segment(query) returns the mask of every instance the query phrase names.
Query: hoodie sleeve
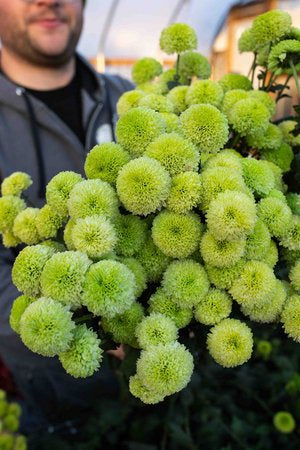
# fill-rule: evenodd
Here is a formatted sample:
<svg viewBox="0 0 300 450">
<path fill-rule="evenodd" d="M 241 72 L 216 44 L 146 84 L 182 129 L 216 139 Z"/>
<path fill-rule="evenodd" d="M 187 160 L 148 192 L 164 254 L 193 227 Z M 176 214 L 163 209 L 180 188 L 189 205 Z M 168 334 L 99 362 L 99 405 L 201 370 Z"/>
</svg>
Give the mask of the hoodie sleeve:
<svg viewBox="0 0 300 450">
<path fill-rule="evenodd" d="M 0 325 L 1 333 L 7 335 L 14 333 L 9 326 L 9 317 L 13 301 L 20 294 L 12 282 L 11 275 L 12 268 L 15 258 L 14 252 L 10 249 L 5 248 L 1 242 L 0 245 Z"/>
</svg>

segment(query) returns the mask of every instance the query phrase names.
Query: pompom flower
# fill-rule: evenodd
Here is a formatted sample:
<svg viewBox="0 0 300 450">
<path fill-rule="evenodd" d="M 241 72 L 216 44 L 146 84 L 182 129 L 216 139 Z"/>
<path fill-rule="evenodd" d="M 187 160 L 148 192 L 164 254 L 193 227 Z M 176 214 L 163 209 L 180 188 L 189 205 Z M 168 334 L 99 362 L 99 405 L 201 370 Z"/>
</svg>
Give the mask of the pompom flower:
<svg viewBox="0 0 300 450">
<path fill-rule="evenodd" d="M 179 114 L 180 114 L 187 109 L 186 99 L 186 95 L 188 88 L 188 86 L 177 86 L 172 89 L 171 89 L 167 95 L 167 98 L 172 102 L 174 109 L 174 113 Z"/>
<path fill-rule="evenodd" d="M 227 368 L 231 367 L 235 367 L 243 364 L 250 359 L 252 353 L 253 341 L 252 333 L 249 327 L 244 323 L 238 320 L 228 318 L 215 325 L 210 331 L 207 338 L 207 345 L 209 352 L 215 361 L 222 366 Z"/>
<path fill-rule="evenodd" d="M 266 361 L 268 360 L 270 355 L 272 351 L 272 343 L 266 340 L 259 340 L 256 344 L 256 354 Z"/>
<path fill-rule="evenodd" d="M 256 221 L 256 206 L 254 201 L 246 194 L 233 191 L 226 191 L 228 192 L 221 193 L 211 202 L 206 216 L 207 218 L 207 225 L 210 232 L 216 239 L 234 241 L 239 240 L 244 238 L 253 231 Z"/>
<path fill-rule="evenodd" d="M 299 71 L 300 67 L 299 57 L 300 47 L 300 41 L 296 40 L 282 40 L 277 44 L 272 47 L 268 59 L 268 68 L 277 75 L 283 73 L 292 74 L 291 61 L 293 62 L 296 71 Z"/>
<path fill-rule="evenodd" d="M 63 219 L 51 206 L 46 204 L 39 210 L 35 220 L 35 224 L 39 235 L 41 239 L 47 239 L 52 238 L 56 236 L 59 229 L 63 223 Z"/>
<path fill-rule="evenodd" d="M 135 332 L 139 345 L 142 349 L 146 349 L 152 346 L 162 344 L 164 345 L 176 341 L 178 334 L 177 328 L 173 320 L 166 316 L 160 313 L 153 312 L 148 316 L 141 321 L 136 328 Z"/>
<path fill-rule="evenodd" d="M 129 110 L 121 116 L 116 125 L 116 136 L 118 143 L 122 145 L 129 153 L 133 157 L 141 156 L 150 142 L 164 132 L 165 127 L 162 119 L 158 113 L 148 108 L 138 107 Z"/>
<path fill-rule="evenodd" d="M 135 62 L 132 68 L 132 76 L 133 82 L 137 85 L 150 81 L 161 74 L 163 70 L 162 65 L 158 61 L 153 58 L 149 57 L 144 57 Z"/>
<path fill-rule="evenodd" d="M 293 120 L 285 120 L 280 123 L 279 126 L 283 134 L 283 137 L 286 143 L 293 147 L 293 146 L 297 146 L 300 145 L 300 135 L 296 136 L 294 136 L 292 132 L 295 128 L 297 124 L 297 122 Z"/>
<path fill-rule="evenodd" d="M 82 302 L 93 314 L 111 318 L 118 314 L 124 313 L 132 304 L 136 296 L 134 296 L 136 287 L 134 275 L 127 266 L 119 262 L 110 260 L 103 260 L 95 264 L 91 265 L 86 275 L 83 289 Z"/>
<path fill-rule="evenodd" d="M 76 223 L 76 220 L 71 218 L 67 223 L 64 229 L 64 241 L 68 250 L 76 250 L 72 239 L 72 232 L 74 227 Z"/>
<path fill-rule="evenodd" d="M 179 118 L 176 114 L 172 113 L 160 113 L 160 115 L 164 122 L 165 128 L 165 132 L 168 133 L 173 133 L 181 134 L 181 130 Z"/>
<path fill-rule="evenodd" d="M 136 89 L 135 90 L 127 91 L 122 94 L 119 99 L 117 103 L 116 108 L 118 115 L 120 116 L 128 111 L 133 108 L 138 107 L 138 106 L 140 99 L 146 94 L 142 90 Z"/>
<path fill-rule="evenodd" d="M 157 112 L 164 113 L 172 113 L 174 109 L 173 104 L 168 98 L 163 95 L 159 94 L 156 94 L 152 93 L 154 94 L 148 94 L 142 97 L 139 102 L 139 106 L 151 109 Z"/>
<path fill-rule="evenodd" d="M 286 334 L 297 342 L 300 342 L 300 295 L 293 295 L 286 301 L 281 317 L 281 322 L 283 323 L 283 327 Z"/>
<path fill-rule="evenodd" d="M 187 326 L 190 322 L 193 316 L 191 308 L 182 308 L 177 305 L 173 300 L 163 289 L 159 288 L 154 294 L 152 294 L 149 300 L 149 312 L 161 313 L 165 316 L 169 317 L 175 324 L 177 328 L 183 328 Z"/>
<path fill-rule="evenodd" d="M 46 356 L 55 356 L 69 348 L 72 338 L 72 332 L 75 327 L 75 323 L 71 319 L 71 313 L 62 305 L 49 298 L 40 298 L 28 306 L 21 317 L 20 326 L 20 333 L 23 343 L 33 352 Z"/>
<path fill-rule="evenodd" d="M 75 219 L 96 215 L 103 215 L 109 218 L 116 216 L 118 209 L 118 201 L 116 193 L 113 187 L 108 183 L 98 179 L 86 180 L 79 183 L 72 189 L 68 203 L 69 212 L 71 217 Z"/>
<path fill-rule="evenodd" d="M 172 176 L 185 171 L 197 171 L 199 160 L 199 153 L 195 146 L 189 141 L 183 137 L 175 133 L 171 133 L 162 135 L 155 139 L 148 147 L 144 154 L 146 156 L 158 160 L 170 174 Z"/>
<path fill-rule="evenodd" d="M 228 125 L 226 117 L 215 107 L 213 105 L 203 104 L 198 105 L 193 105 L 183 112 L 180 117 L 182 129 L 185 136 L 198 146 L 200 150 L 206 152 L 217 153 L 224 145 L 228 139 Z"/>
<path fill-rule="evenodd" d="M 20 198 L 16 196 L 8 195 L 0 198 L 0 233 L 5 233 L 3 232 L 11 231 L 14 223 L 15 219 L 20 212 L 26 208 L 25 202 Z"/>
<path fill-rule="evenodd" d="M 223 75 L 223 77 L 219 80 L 219 84 L 220 84 L 224 92 L 226 92 L 235 89 L 241 89 L 247 91 L 251 90 L 252 89 L 252 85 L 251 80 L 247 77 L 243 75 L 234 73 L 230 73 Z"/>
<path fill-rule="evenodd" d="M 298 292 L 300 292 L 300 260 L 298 260 L 292 268 L 289 274 L 289 277 L 291 281 L 291 283 L 294 289 Z"/>
<path fill-rule="evenodd" d="M 189 256 L 197 249 L 202 232 L 202 225 L 198 216 L 194 213 L 180 214 L 165 210 L 158 214 L 153 221 L 152 233 L 152 237 L 155 244 L 165 255 L 175 258 L 184 258 Z"/>
<path fill-rule="evenodd" d="M 163 395 L 170 395 L 183 389 L 189 383 L 194 367 L 193 358 L 190 352 L 186 349 L 184 345 L 175 342 L 164 345 L 161 344 L 142 351 L 140 357 L 137 362 L 137 373 L 143 383 L 147 388 Z"/>
<path fill-rule="evenodd" d="M 7 248 L 14 247 L 21 243 L 20 239 L 15 236 L 12 231 L 4 231 L 2 235 L 2 240 L 3 246 Z"/>
<path fill-rule="evenodd" d="M 205 270 L 200 264 L 192 260 L 186 260 L 182 261 L 175 261 L 170 264 L 164 274 L 162 282 L 162 286 L 167 295 L 181 308 L 191 308 L 199 303 L 207 293 L 209 288 L 209 281 Z"/>
<path fill-rule="evenodd" d="M 252 28 L 246 28 L 242 33 L 238 40 L 238 48 L 240 53 L 247 52 L 256 52 L 257 50 L 257 45 L 255 39 L 253 35 Z"/>
<path fill-rule="evenodd" d="M 292 213 L 290 209 L 285 202 L 279 199 L 268 197 L 261 200 L 258 205 L 257 210 L 258 214 L 258 218 L 262 220 L 266 225 L 272 235 L 279 238 L 286 234 L 288 230 L 291 225 L 292 217 Z"/>
<path fill-rule="evenodd" d="M 242 100 L 238 101 L 228 112 L 228 122 L 232 125 L 233 129 L 237 132 L 242 136 L 247 136 L 252 135 L 261 134 L 265 132 L 269 124 L 270 115 L 269 111 L 266 106 L 259 101 L 252 98 Z"/>
<path fill-rule="evenodd" d="M 17 289 L 26 295 L 33 296 L 37 295 L 40 291 L 40 278 L 45 265 L 55 252 L 52 248 L 42 245 L 37 245 L 35 246 L 30 246 L 26 247 L 20 252 L 15 260 L 12 270 L 12 280 Z"/>
<path fill-rule="evenodd" d="M 141 263 L 136 259 L 134 258 L 128 257 L 126 258 L 120 258 L 120 261 L 128 267 L 134 275 L 136 284 L 135 295 L 136 298 L 140 297 L 140 296 L 146 288 L 147 284 L 147 275 L 145 270 Z"/>
<path fill-rule="evenodd" d="M 34 297 L 30 297 L 25 295 L 21 295 L 14 300 L 9 319 L 9 322 L 11 327 L 15 332 L 19 334 L 20 332 L 20 322 L 22 315 L 26 309 L 32 302 L 36 300 Z"/>
<path fill-rule="evenodd" d="M 231 287 L 234 280 L 239 277 L 245 263 L 245 261 L 242 257 L 238 262 L 230 266 L 226 267 L 218 267 L 208 264 L 205 265 L 205 268 L 208 275 L 209 281 L 215 286 L 220 289 L 225 289 L 229 290 Z"/>
<path fill-rule="evenodd" d="M 171 259 L 163 253 L 154 243 L 152 238 L 150 236 L 140 251 L 136 256 L 137 260 L 141 263 L 144 268 L 146 272 L 148 281 L 151 282 L 158 282 L 161 278 L 163 273 L 167 267 Z"/>
<path fill-rule="evenodd" d="M 229 292 L 236 301 L 242 306 L 249 307 L 259 306 L 265 302 L 270 301 L 275 292 L 276 286 L 276 279 L 273 271 L 268 265 L 260 261 L 251 260 L 251 261 L 246 262 L 238 278 L 235 279 Z"/>
<path fill-rule="evenodd" d="M 28 207 L 19 213 L 15 219 L 13 227 L 13 234 L 20 240 L 28 245 L 37 244 L 41 240 L 38 232 L 36 224 L 36 220 L 38 216 L 40 210 L 37 208 Z"/>
<path fill-rule="evenodd" d="M 51 179 L 46 188 L 46 198 L 47 202 L 52 208 L 52 209 L 65 218 L 68 214 L 68 209 L 67 204 L 69 197 L 70 193 L 75 185 L 83 180 L 80 174 L 73 172 L 69 171 L 65 171 L 59 173 Z"/>
<path fill-rule="evenodd" d="M 256 100 L 259 101 L 265 105 L 268 110 L 270 114 L 270 116 L 273 116 L 276 110 L 276 103 L 274 99 L 268 94 L 270 93 L 260 90 L 252 90 L 248 92 L 248 97 Z"/>
<path fill-rule="evenodd" d="M 73 333 L 73 338 L 67 351 L 59 353 L 59 359 L 63 367 L 67 373 L 76 378 L 85 378 L 90 376 L 99 369 L 103 351 L 100 347 L 100 341 L 97 336 L 97 335 L 92 329 L 88 329 L 85 324 L 76 327 Z"/>
<path fill-rule="evenodd" d="M 300 215 L 300 194 L 289 192 L 286 196 L 286 200 L 293 213 L 293 214 Z"/>
<path fill-rule="evenodd" d="M 178 213 L 186 213 L 191 210 L 195 207 L 200 203 L 201 195 L 201 180 L 199 174 L 195 172 L 183 172 L 173 177 L 169 196 L 167 200 L 167 208 L 171 211 Z"/>
<path fill-rule="evenodd" d="M 197 46 L 197 37 L 195 31 L 191 27 L 186 24 L 182 23 L 175 23 L 162 30 L 160 37 L 160 42 L 159 40 L 161 50 L 168 54 L 179 53 L 190 50 L 194 50 Z"/>
<path fill-rule="evenodd" d="M 265 254 L 260 261 L 266 263 L 272 270 L 276 264 L 278 260 L 278 249 L 276 243 L 272 240 L 271 239 L 270 245 Z"/>
<path fill-rule="evenodd" d="M 54 254 L 46 263 L 41 276 L 41 289 L 44 296 L 49 297 L 66 305 L 71 305 L 74 307 L 78 307 L 80 303 L 82 288 L 83 283 L 85 279 L 85 274 L 91 263 L 87 255 L 81 252 L 68 251 Z"/>
<path fill-rule="evenodd" d="M 139 252 L 146 240 L 146 234 L 147 228 L 145 223 L 138 217 L 131 215 L 120 215 L 114 220 L 114 225 L 117 235 L 117 243 L 115 247 L 116 253 L 124 256 L 129 257 L 133 256 Z"/>
<path fill-rule="evenodd" d="M 148 404 L 156 404 L 160 402 L 164 399 L 165 396 L 153 390 L 147 388 L 143 385 L 142 381 L 138 375 L 135 375 L 130 377 L 129 382 L 129 389 L 131 394 L 135 397 L 140 399 L 143 403 Z"/>
<path fill-rule="evenodd" d="M 197 52 L 191 51 L 187 51 L 180 56 L 179 65 L 179 73 L 185 78 L 190 79 L 196 77 L 202 79 L 208 79 L 211 74 L 211 66 L 207 58 L 201 54 Z"/>
<path fill-rule="evenodd" d="M 292 433 L 294 430 L 296 426 L 296 424 L 295 420 L 293 416 L 290 412 L 286 411 L 279 411 L 274 415 L 273 419 L 273 423 L 276 429 L 280 432 L 286 434 Z"/>
<path fill-rule="evenodd" d="M 210 104 L 214 106 L 219 107 L 222 101 L 223 97 L 223 90 L 221 86 L 217 83 L 211 80 L 195 80 L 188 89 L 186 95 L 186 101 L 188 106 L 195 104 Z"/>
<path fill-rule="evenodd" d="M 282 142 L 279 146 L 273 149 L 263 150 L 262 155 L 262 159 L 264 159 L 273 163 L 280 167 L 280 169 L 284 172 L 286 172 L 290 170 L 291 163 L 294 158 L 294 154 L 290 145 L 284 142 Z"/>
<path fill-rule="evenodd" d="M 245 257 L 248 259 L 255 259 L 259 260 L 263 258 L 270 246 L 271 240 L 270 234 L 266 225 L 259 219 L 256 223 L 252 233 L 247 236 L 246 240 L 246 244 Z"/>
<path fill-rule="evenodd" d="M 135 335 L 135 330 L 137 326 L 142 320 L 144 316 L 144 311 L 142 306 L 139 302 L 134 302 L 124 313 L 118 314 L 111 318 L 103 317 L 101 319 L 101 325 L 104 331 L 112 334 L 114 341 L 118 343 L 122 343 L 137 346 Z"/>
<path fill-rule="evenodd" d="M 169 173 L 166 170 L 157 160 L 147 157 L 142 157 L 131 161 L 122 168 L 117 179 L 117 191 L 120 199 L 126 209 L 134 214 L 143 215 L 147 215 L 161 208 L 168 197 L 171 181 Z"/>
<path fill-rule="evenodd" d="M 87 178 L 92 179 L 99 179 L 108 183 L 115 184 L 118 173 L 125 164 L 129 162 L 130 158 L 129 153 L 123 149 L 120 145 L 112 142 L 96 145 L 88 154 L 86 158 L 84 168 Z"/>
<path fill-rule="evenodd" d="M 291 17 L 288 13 L 283 11 L 277 10 L 272 10 L 260 15 L 254 19 L 252 26 L 252 33 L 255 40 L 258 46 L 260 46 L 280 40 L 285 34 L 289 32 L 292 24 Z"/>
<path fill-rule="evenodd" d="M 244 239 L 240 240 L 233 241 L 221 240 L 217 240 L 211 233 L 207 231 L 203 236 L 200 243 L 200 253 L 206 264 L 221 268 L 231 266 L 238 262 L 240 258 L 244 255 L 246 242 Z"/>
<path fill-rule="evenodd" d="M 281 238 L 280 243 L 283 246 L 289 249 L 290 250 L 300 250 L 300 217 L 296 215 L 294 215 L 292 219 L 291 225 L 286 234 Z"/>
<path fill-rule="evenodd" d="M 232 301 L 229 295 L 224 291 L 218 290 L 220 289 L 211 288 L 206 295 L 201 301 L 195 308 L 195 319 L 201 323 L 207 325 L 214 325 L 226 318 L 230 315 L 232 306 Z"/>
<path fill-rule="evenodd" d="M 247 142 L 250 146 L 256 148 L 260 149 L 264 151 L 267 150 L 271 150 L 271 151 L 280 147 L 282 140 L 282 133 L 279 127 L 271 123 L 270 123 L 267 128 L 264 134 L 260 135 L 253 135 L 248 137 Z"/>
<path fill-rule="evenodd" d="M 244 90 L 240 89 L 234 89 L 226 92 L 223 98 L 222 104 L 221 107 L 222 112 L 227 116 L 231 110 L 235 105 L 238 101 L 243 100 L 249 98 L 249 93 Z"/>
<path fill-rule="evenodd" d="M 1 185 L 1 190 L 2 196 L 12 195 L 15 196 L 20 196 L 23 191 L 27 189 L 32 184 L 32 180 L 30 176 L 26 173 L 22 172 L 14 172 L 9 176 L 5 178 L 4 179 Z"/>
</svg>

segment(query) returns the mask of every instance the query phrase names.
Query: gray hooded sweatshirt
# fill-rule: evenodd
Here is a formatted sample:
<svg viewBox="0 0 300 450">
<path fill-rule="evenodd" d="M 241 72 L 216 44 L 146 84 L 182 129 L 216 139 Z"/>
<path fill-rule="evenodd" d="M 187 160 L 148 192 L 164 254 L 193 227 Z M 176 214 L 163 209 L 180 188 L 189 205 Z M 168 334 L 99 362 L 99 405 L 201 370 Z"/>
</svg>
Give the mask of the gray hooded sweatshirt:
<svg viewBox="0 0 300 450">
<path fill-rule="evenodd" d="M 44 204 L 45 184 L 60 171 L 70 170 L 83 174 L 84 161 L 87 153 L 95 144 L 110 140 L 113 136 L 116 119 L 116 102 L 122 93 L 133 88 L 132 84 L 118 76 L 99 75 L 83 58 L 77 56 L 77 61 L 83 82 L 81 91 L 83 124 L 86 134 L 85 148 L 73 131 L 51 110 L 43 103 L 29 94 L 26 90 L 16 85 L 0 73 L 0 181 L 15 171 L 23 171 L 31 175 L 33 182 L 32 186 L 26 191 L 26 195 L 33 205 L 40 207 Z M 92 399 L 98 394 L 107 393 L 110 388 L 109 372 L 104 369 L 87 380 L 76 380 L 64 373 L 57 358 L 45 358 L 33 353 L 26 348 L 17 334 L 13 332 L 9 325 L 9 316 L 13 300 L 20 294 L 13 285 L 11 279 L 11 269 L 18 251 L 14 249 L 6 249 L 0 243 L 0 355 L 11 370 L 19 388 L 39 417 L 37 425 L 53 423 L 70 418 L 68 413 L 90 406 Z"/>
</svg>

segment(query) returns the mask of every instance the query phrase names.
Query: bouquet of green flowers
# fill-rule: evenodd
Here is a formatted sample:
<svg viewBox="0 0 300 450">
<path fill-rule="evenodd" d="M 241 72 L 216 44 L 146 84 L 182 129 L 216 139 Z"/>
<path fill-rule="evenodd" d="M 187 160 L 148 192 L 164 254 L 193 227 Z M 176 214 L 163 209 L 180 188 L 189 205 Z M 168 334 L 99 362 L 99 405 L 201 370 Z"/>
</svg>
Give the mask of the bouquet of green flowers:
<svg viewBox="0 0 300 450">
<path fill-rule="evenodd" d="M 211 69 L 207 59 L 195 51 L 197 40 L 194 30 L 185 24 L 176 23 L 163 30 L 160 39 L 160 47 L 165 53 L 178 55 L 175 67 L 164 72 L 160 63 L 152 58 L 143 58 L 134 65 L 132 75 L 137 88 L 122 95 L 117 106 L 119 118 L 116 128 L 117 142 L 95 146 L 87 156 L 84 168 L 86 179 L 74 172 L 61 172 L 52 178 L 46 187 L 46 204 L 40 209 L 27 206 L 23 192 L 32 182 L 27 174 L 16 172 L 3 181 L 0 202 L 0 229 L 5 247 L 28 244 L 17 256 L 12 272 L 13 282 L 22 294 L 13 302 L 10 324 L 30 350 L 49 357 L 58 356 L 63 368 L 73 377 L 88 377 L 98 370 L 103 356 L 103 340 L 109 339 L 140 350 L 135 373 L 129 380 L 130 392 L 144 402 L 154 404 L 181 390 L 188 384 L 194 369 L 193 353 L 180 340 L 182 330 L 207 330 L 207 348 L 212 358 L 225 368 L 238 366 L 248 361 L 252 354 L 253 338 L 249 320 L 265 324 L 276 322 L 295 341 L 300 342 L 300 195 L 289 191 L 282 176 L 289 171 L 294 155 L 292 147 L 300 144 L 297 119 L 274 124 L 271 119 L 276 109 L 276 102 L 269 92 L 277 93 L 277 101 L 284 96 L 289 80 L 299 69 L 300 31 L 292 27 L 290 16 L 284 12 L 275 10 L 255 18 L 251 29 L 244 32 L 239 41 L 240 51 L 254 51 L 254 60 L 249 77 L 228 73 L 218 82 L 209 80 Z M 259 90 L 253 90 L 254 72 L 260 66 Z M 286 73 L 287 83 L 278 85 L 276 78 Z"/>
<path fill-rule="evenodd" d="M 17 433 L 19 426 L 19 418 L 21 414 L 21 408 L 19 404 L 15 402 L 8 402 L 7 400 L 5 391 L 0 389 L 0 448 L 3 450 L 27 450 L 27 445 L 25 436 L 18 434 Z"/>
</svg>

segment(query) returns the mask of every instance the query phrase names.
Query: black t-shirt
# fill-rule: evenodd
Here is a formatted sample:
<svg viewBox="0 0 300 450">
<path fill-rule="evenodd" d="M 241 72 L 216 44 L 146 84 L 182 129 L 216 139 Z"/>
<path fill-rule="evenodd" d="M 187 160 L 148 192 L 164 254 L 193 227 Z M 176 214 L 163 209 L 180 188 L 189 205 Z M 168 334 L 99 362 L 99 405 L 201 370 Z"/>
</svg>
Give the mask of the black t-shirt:
<svg viewBox="0 0 300 450">
<path fill-rule="evenodd" d="M 65 124 L 76 134 L 80 141 L 84 144 L 85 140 L 85 133 L 82 121 L 81 83 L 80 71 L 76 70 L 75 76 L 67 86 L 58 89 L 43 91 L 30 89 L 26 88 L 26 91 L 41 101 L 56 114 L 60 117 Z"/>
</svg>

